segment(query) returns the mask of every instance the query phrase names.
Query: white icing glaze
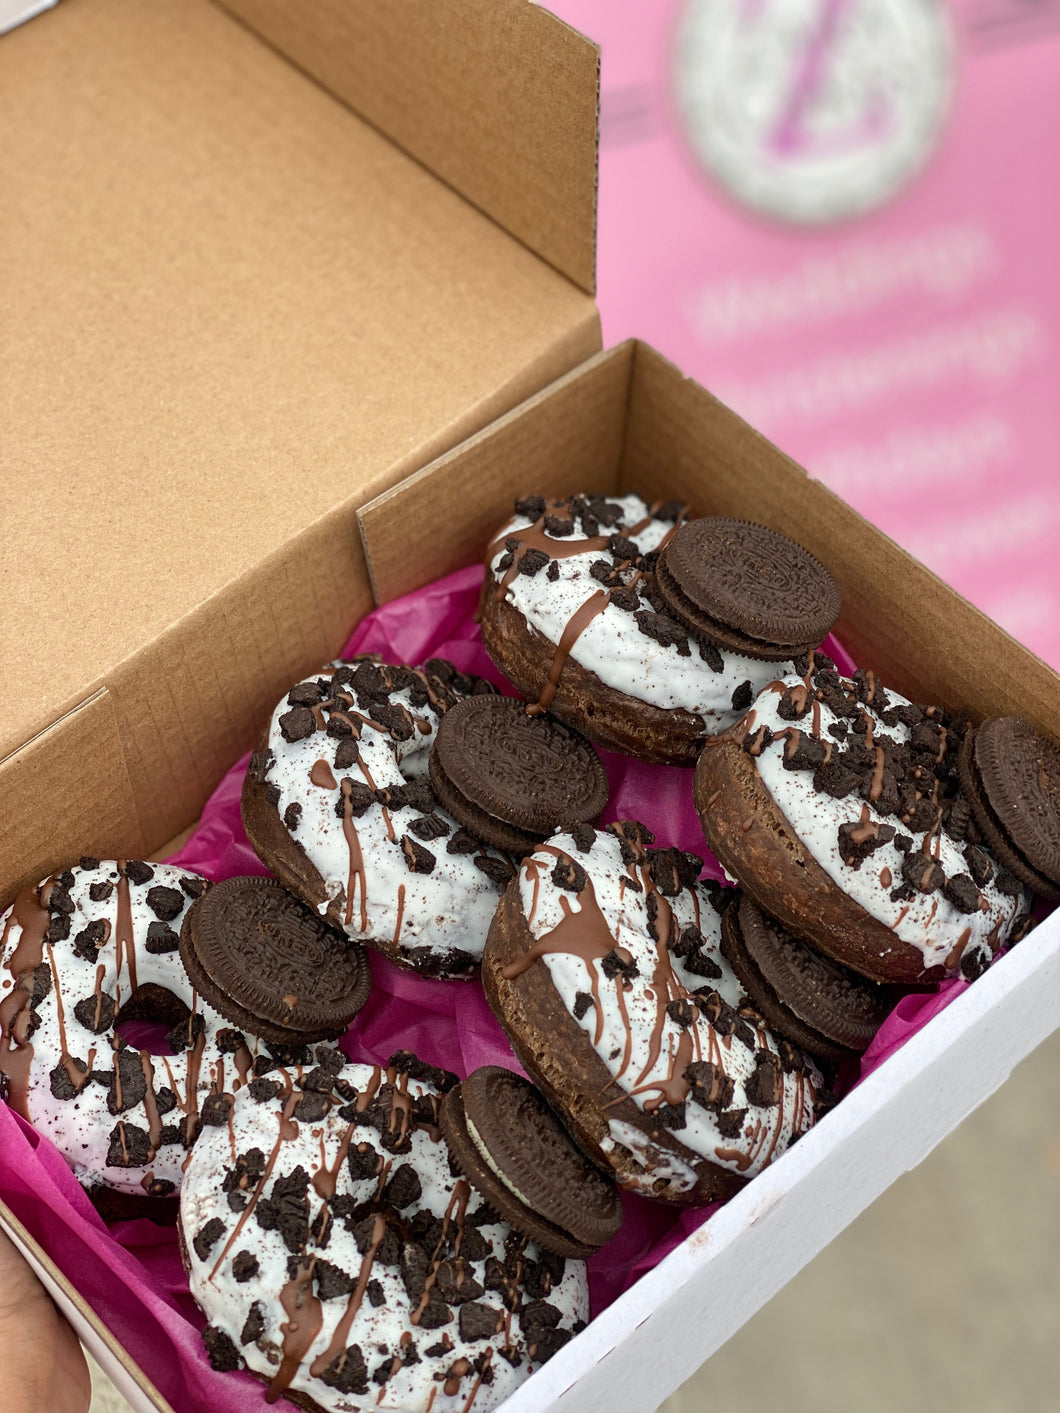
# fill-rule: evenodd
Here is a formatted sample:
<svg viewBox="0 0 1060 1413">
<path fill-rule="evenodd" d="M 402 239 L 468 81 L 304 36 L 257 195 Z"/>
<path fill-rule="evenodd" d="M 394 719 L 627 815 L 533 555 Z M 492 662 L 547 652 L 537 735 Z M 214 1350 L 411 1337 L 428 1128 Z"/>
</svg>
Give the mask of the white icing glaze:
<svg viewBox="0 0 1060 1413">
<path fill-rule="evenodd" d="M 440 718 L 433 706 L 412 707 L 408 688 L 390 693 L 390 702 L 407 708 L 417 724 L 411 739 L 395 742 L 387 732 L 360 721 L 359 762 L 342 770 L 334 766 L 337 741 L 320 730 L 294 743 L 283 739 L 279 719 L 290 710 L 286 698 L 275 708 L 267 742 L 276 757 L 265 778 L 280 790 L 277 807 L 281 820 L 291 803 L 301 806 L 301 816 L 293 835 L 323 879 L 326 899 L 318 909 L 324 914 L 329 902 L 339 900 L 340 923 L 352 939 L 397 946 L 404 953 L 425 946 L 441 956 L 455 948 L 479 962 L 500 891 L 475 864 L 475 854 L 448 854 L 447 841 L 461 826 L 437 804 L 433 812 L 450 828 L 448 837 L 423 840 L 409 836 L 436 858 L 431 873 L 411 872 L 402 848 L 402 839 L 420 810 L 375 804 L 351 820 L 364 861 L 366 888 L 355 879 L 351 897 L 351 849 L 337 808 L 342 801 L 341 780 L 345 777 L 381 790 L 426 778 L 428 758 Z M 314 784 L 310 774 L 320 760 L 327 765 L 335 782 L 334 788 Z M 494 858 L 504 857 L 483 844 L 477 853 Z"/>
<path fill-rule="evenodd" d="M 363 1204 L 377 1197 L 387 1174 L 409 1163 L 421 1179 L 422 1194 L 401 1213 L 405 1219 L 424 1208 L 441 1220 L 459 1210 L 459 1196 L 466 1196 L 466 1217 L 473 1217 L 484 1205 L 478 1194 L 450 1174 L 446 1144 L 421 1127 L 413 1128 L 409 1152 L 382 1156 L 389 1166 L 382 1178 L 354 1179 L 341 1154 L 343 1142 L 368 1140 L 379 1150 L 379 1133 L 367 1125 L 352 1127 L 334 1107 L 322 1121 L 281 1124 L 285 1096 L 258 1104 L 250 1094 L 240 1094 L 234 1106 L 231 1129 L 205 1131 L 193 1151 L 181 1199 L 180 1218 L 186 1245 L 191 1290 L 211 1325 L 227 1333 L 255 1373 L 272 1380 L 280 1365 L 287 1316 L 281 1302 L 292 1254 L 278 1229 L 261 1227 L 254 1202 L 246 1212 L 234 1212 L 221 1185 L 235 1155 L 257 1148 L 267 1159 L 275 1153 L 273 1170 L 262 1186 L 262 1198 L 269 1198 L 276 1180 L 301 1169 L 312 1178 L 329 1168 L 335 1175 L 335 1198 Z M 321 1323 L 290 1384 L 291 1391 L 305 1393 L 327 1412 L 371 1408 L 438 1413 L 486 1413 L 505 1399 L 532 1371 L 518 1313 L 510 1319 L 510 1341 L 522 1357 L 517 1369 L 502 1356 L 505 1334 L 468 1342 L 460 1338 L 458 1306 L 447 1324 L 431 1330 L 411 1323 L 410 1314 L 419 1302 L 410 1301 L 399 1266 L 374 1261 L 369 1276 L 380 1283 L 385 1301 L 377 1307 L 363 1297 L 342 1344 L 359 1346 L 368 1369 L 368 1393 L 343 1395 L 310 1372 L 314 1361 L 328 1349 L 352 1298 L 339 1296 L 319 1302 Z M 326 1230 L 326 1240 L 318 1246 L 311 1234 L 304 1251 L 306 1263 L 316 1255 L 356 1280 L 365 1261 L 340 1213 L 321 1225 L 326 1198 L 309 1184 L 309 1232 Z M 585 1263 L 567 1260 L 561 1280 L 543 1297 L 561 1312 L 561 1329 L 589 1318 Z M 471 1367 L 457 1381 L 457 1392 L 445 1393 L 445 1377 L 459 1359 L 478 1360 L 490 1348 L 493 1378 L 470 1397 L 478 1376 Z M 412 1337 L 420 1360 L 399 1367 L 380 1388 L 370 1376 L 402 1353 L 401 1336 Z M 347 1064 L 336 1077 L 363 1092 L 379 1083 L 381 1072 L 363 1064 Z M 502 1262 L 511 1228 L 497 1220 L 474 1228 L 492 1245 L 492 1254 Z M 244 1249 L 256 1256 L 260 1269 L 246 1282 L 235 1281 L 231 1262 Z M 253 1302 L 260 1302 L 264 1328 L 256 1340 L 240 1343 Z M 195 1238 L 213 1218 L 224 1228 L 203 1257 L 195 1250 Z M 412 1099 L 435 1093 L 430 1085 L 393 1076 Z M 504 1315 L 500 1293 L 487 1289 L 475 1298 Z M 484 1286 L 485 1257 L 468 1262 L 469 1277 Z M 454 1345 L 444 1355 L 426 1353 L 447 1334 Z M 526 1242 L 526 1261 L 537 1261 L 541 1254 L 533 1242 Z M 297 1082 L 297 1076 L 278 1069 L 269 1076 Z"/>
<path fill-rule="evenodd" d="M 719 648 L 724 670 L 715 673 L 702 658 L 693 642 L 689 656 L 681 655 L 676 645 L 662 645 L 640 631 L 632 614 L 610 604 L 583 629 L 569 657 L 598 676 L 603 683 L 639 701 L 664 709 L 680 708 L 703 717 L 707 733 L 721 731 L 741 715 L 731 707 L 734 690 L 747 681 L 756 694 L 784 665 L 759 661 Z M 606 550 L 593 550 L 558 561 L 558 579 L 551 581 L 543 569 L 532 576 L 517 574 L 505 592 L 505 599 L 524 616 L 530 628 L 555 646 L 578 609 L 602 587 L 588 572 L 596 560 L 609 557 Z M 633 536 L 629 530 L 649 515 L 649 506 L 636 495 L 607 498 L 624 509 L 621 521 L 600 533 L 620 533 L 632 540 L 643 554 L 654 550 L 673 527 L 655 519 Z M 496 583 L 504 577 L 497 566 L 504 553 L 503 540 L 534 523 L 524 516 L 515 516 L 495 538 L 501 545 L 489 564 Z M 633 579 L 633 570 L 624 572 L 624 583 Z"/>
<path fill-rule="evenodd" d="M 43 964 L 51 970 L 51 988 L 34 1008 L 37 1024 L 29 1041 L 33 1054 L 25 1105 L 31 1122 L 66 1156 L 79 1180 L 88 1187 L 99 1184 L 142 1197 L 150 1180 L 180 1186 L 188 1154 L 183 1142 L 165 1142 L 154 1150 L 148 1163 L 119 1167 L 108 1162 L 118 1124 L 150 1134 L 153 1122 L 147 1107 L 152 1092 L 169 1089 L 178 1102 L 156 1121 L 169 1129 L 198 1114 L 210 1093 L 237 1092 L 257 1053 L 257 1039 L 249 1036 L 238 1058 L 217 1049 L 217 1031 L 234 1027 L 195 994 L 177 950 L 157 954 L 147 950 L 148 928 L 160 919 L 147 900 L 152 888 L 176 889 L 184 903 L 179 913 L 164 925 L 179 934 L 182 916 L 193 899 L 180 889 L 181 880 L 203 881 L 184 870 L 159 864 L 150 865 L 154 875 L 145 883 L 128 882 L 133 947 L 123 946 L 119 960 L 119 869 L 113 861 L 103 861 L 96 869 L 73 868 L 70 895 L 73 904 L 68 937 L 43 944 Z M 135 985 L 163 987 L 204 1021 L 203 1040 L 180 1053 L 157 1054 L 126 1048 L 124 1053 L 137 1061 L 149 1085 L 143 1099 L 115 1114 L 107 1106 L 114 1087 L 91 1080 L 72 1098 L 55 1097 L 52 1074 L 63 1089 L 63 1031 L 67 1056 L 91 1065 L 93 1074 L 116 1069 L 114 1030 L 96 1034 L 80 1022 L 74 1010 L 80 1001 L 104 993 L 115 1001 L 115 1014 L 132 993 Z M 23 929 L 8 911 L 1 954 L 4 997 L 16 987 L 11 966 Z M 109 926 L 109 935 L 93 961 L 75 952 L 76 936 L 95 921 Z M 95 902 L 88 893 L 93 884 L 113 884 L 109 897 Z"/>
<path fill-rule="evenodd" d="M 721 1036 L 698 1010 L 687 1030 L 665 1012 L 665 1005 L 708 985 L 732 1008 L 742 999 L 743 989 L 720 951 L 720 919 L 705 888 L 682 888 L 677 896 L 658 900 L 672 909 L 678 932 L 690 925 L 701 927 L 707 955 L 721 973 L 718 979 L 707 979 L 688 970 L 683 959 L 649 936 L 646 891 L 637 891 L 622 857 L 619 840 L 610 832 L 597 832 L 591 850 L 581 854 L 570 835 L 556 835 L 545 845 L 566 853 L 586 871 L 615 946 L 627 950 L 639 970 L 626 991 L 619 976 L 609 980 L 599 960 L 588 961 L 570 951 L 548 951 L 542 958 L 559 996 L 614 1079 L 614 1090 L 599 1099 L 605 1109 L 608 1099 L 627 1094 L 647 1114 L 660 1097 L 660 1086 L 681 1075 L 675 1062 L 685 1046 L 688 1062 L 706 1060 L 723 1069 L 735 1087 L 729 1110 L 748 1110 L 737 1134 L 723 1136 L 716 1113 L 687 1098 L 685 1127 L 668 1133 L 689 1154 L 751 1177 L 814 1122 L 814 1092 L 821 1087 L 821 1076 L 808 1060 L 805 1074 L 784 1073 L 781 1103 L 772 1107 L 750 1104 L 745 1091 L 759 1050 L 779 1053 L 777 1043 L 763 1022 L 746 1026 L 754 1048 L 735 1035 Z M 585 898 L 560 888 L 552 879 L 557 857 L 539 848 L 522 866 L 519 898 L 532 935 L 539 940 L 562 923 L 568 909 L 577 914 Z M 579 992 L 599 996 L 578 1021 L 574 1009 Z M 650 1194 L 656 1173 L 647 1173 L 642 1190 Z M 647 871 L 637 866 L 635 882 L 643 884 Z"/>
<path fill-rule="evenodd" d="M 696 1186 L 697 1176 L 695 1170 L 672 1152 L 657 1145 L 640 1129 L 622 1120 L 610 1119 L 608 1123 L 609 1135 L 601 1141 L 601 1148 L 607 1153 L 612 1152 L 616 1144 L 622 1145 L 657 1178 L 661 1176 L 667 1183 L 670 1191 L 679 1193 L 691 1191 Z"/>
<path fill-rule="evenodd" d="M 971 914 L 960 913 L 939 889 L 928 895 L 917 892 L 911 900 L 891 902 L 890 893 L 901 885 L 903 855 L 892 842 L 882 844 L 856 869 L 844 862 L 839 851 L 839 825 L 859 822 L 864 801 L 854 794 L 840 800 L 814 790 L 812 770 L 787 770 L 783 763 L 784 741 L 775 740 L 756 758 L 761 779 L 799 838 L 831 879 L 873 917 L 894 931 L 897 937 L 920 951 L 926 967 L 945 965 L 967 930 L 967 940 L 948 968 L 954 971 L 959 961 L 979 954 L 986 964 L 992 959 L 991 937 L 999 948 L 1030 903 L 1028 895 L 1006 896 L 991 881 L 980 890 L 988 907 Z M 779 716 L 780 692 L 764 691 L 752 705 L 754 730 L 764 725 L 776 733 L 792 728 L 810 729 L 812 715 L 788 722 Z M 930 850 L 948 877 L 969 872 L 961 846 L 944 832 L 935 836 Z M 910 730 L 902 724 L 884 725 L 876 711 L 872 711 L 874 745 L 901 744 L 909 740 Z M 889 825 L 912 837 L 912 851 L 921 850 L 926 835 L 913 832 L 895 816 L 884 816 L 869 804 L 869 818 Z M 827 730 L 838 718 L 824 701 L 819 704 L 821 739 L 840 746 Z M 892 706 L 908 705 L 907 700 L 888 688 L 887 696 Z M 851 721 L 851 739 L 864 738 L 865 727 Z M 805 681 L 794 675 L 776 679 L 789 688 Z M 880 879 L 885 868 L 893 881 L 885 887 Z"/>
</svg>

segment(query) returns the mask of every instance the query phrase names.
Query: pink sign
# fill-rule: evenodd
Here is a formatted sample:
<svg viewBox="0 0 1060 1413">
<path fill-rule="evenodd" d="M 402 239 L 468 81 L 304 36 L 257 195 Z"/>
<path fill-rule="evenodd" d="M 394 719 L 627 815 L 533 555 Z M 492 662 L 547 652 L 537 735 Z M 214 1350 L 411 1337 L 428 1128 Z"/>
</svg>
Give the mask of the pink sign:
<svg viewBox="0 0 1060 1413">
<path fill-rule="evenodd" d="M 603 45 L 599 265 L 605 343 L 637 334 L 655 345 L 1047 661 L 1060 667 L 1060 580 L 1054 546 L 1060 526 L 1060 260 L 1060 186 L 1054 138 L 1060 129 L 1060 0 L 554 0 L 549 6 Z"/>
</svg>

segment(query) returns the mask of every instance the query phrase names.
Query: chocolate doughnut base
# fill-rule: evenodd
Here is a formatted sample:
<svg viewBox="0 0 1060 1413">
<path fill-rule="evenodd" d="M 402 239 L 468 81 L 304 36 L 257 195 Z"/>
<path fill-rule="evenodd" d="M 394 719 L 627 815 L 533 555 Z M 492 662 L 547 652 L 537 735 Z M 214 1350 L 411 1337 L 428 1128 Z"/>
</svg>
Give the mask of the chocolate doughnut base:
<svg viewBox="0 0 1060 1413">
<path fill-rule="evenodd" d="M 759 775 L 756 764 L 734 736 L 724 733 L 708 740 L 696 769 L 693 794 L 707 843 L 722 864 L 757 905 L 794 934 L 847 967 L 876 982 L 906 985 L 938 981 L 946 974 L 943 966 L 925 967 L 921 951 L 901 939 L 837 886 L 797 835 Z"/>
<path fill-rule="evenodd" d="M 730 1197 L 747 1181 L 679 1144 L 668 1130 L 652 1128 L 650 1117 L 616 1087 L 607 1068 L 558 995 L 544 961 L 538 960 L 519 976 L 505 980 L 502 969 L 528 952 L 534 940 L 523 915 L 518 877 L 507 888 L 488 935 L 482 967 L 482 980 L 489 1004 L 508 1035 L 517 1058 L 563 1120 L 568 1131 L 588 1158 L 628 1189 L 679 1206 L 701 1206 Z M 608 1152 L 601 1145 L 609 1136 L 608 1119 L 620 1120 L 641 1131 L 663 1165 L 673 1158 L 695 1171 L 697 1182 L 688 1191 L 677 1191 L 664 1175 L 652 1179 L 639 1159 L 617 1141 Z"/>
<path fill-rule="evenodd" d="M 666 709 L 643 702 L 603 683 L 597 675 L 569 657 L 562 667 L 554 698 L 549 708 L 552 714 L 591 740 L 608 749 L 656 764 L 694 766 L 708 732 L 701 716 L 680 708 Z M 556 655 L 556 645 L 530 627 L 524 615 L 496 593 L 497 583 L 487 572 L 478 606 L 484 645 L 492 660 L 527 701 L 539 701 L 547 685 Z"/>
</svg>

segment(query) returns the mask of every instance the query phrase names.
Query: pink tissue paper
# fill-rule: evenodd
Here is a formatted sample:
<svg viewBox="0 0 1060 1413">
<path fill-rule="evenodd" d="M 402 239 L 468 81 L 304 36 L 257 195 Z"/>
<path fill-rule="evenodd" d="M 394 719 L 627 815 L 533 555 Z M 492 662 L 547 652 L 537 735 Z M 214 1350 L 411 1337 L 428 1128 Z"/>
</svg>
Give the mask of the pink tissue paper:
<svg viewBox="0 0 1060 1413">
<path fill-rule="evenodd" d="M 183 1413 L 244 1413 L 264 1407 L 265 1385 L 247 1373 L 216 1373 L 209 1365 L 198 1333 L 205 1323 L 189 1293 L 174 1230 L 141 1218 L 106 1226 L 57 1150 L 10 1109 L 0 1103 L 0 1196 L 97 1312 L 164 1396 Z M 434 981 L 404 971 L 371 952 L 374 987 L 368 1002 L 339 1043 L 352 1059 L 384 1065 L 392 1052 L 409 1047 L 427 1061 L 465 1075 L 485 1063 L 519 1067 L 477 981 Z M 513 691 L 486 656 L 474 615 L 484 569 L 476 564 L 374 610 L 356 629 L 341 656 L 372 652 L 393 663 L 420 664 L 434 655 L 450 659 L 462 671 L 484 675 L 509 694 Z M 603 822 L 636 817 L 655 832 L 656 841 L 703 855 L 707 877 L 722 878 L 720 867 L 706 850 L 692 798 L 690 772 L 602 752 L 612 794 Z M 589 1262 L 592 1309 L 597 1314 L 711 1216 L 716 1207 L 681 1212 L 623 1193 L 624 1223 L 618 1235 Z M 240 818 L 240 797 L 248 754 L 230 768 L 204 808 L 201 821 L 180 850 L 167 860 L 217 881 L 238 874 L 268 874 L 247 841 Z M 933 993 L 905 996 L 880 1030 L 861 1064 L 861 1078 L 870 1073 L 968 984 L 955 979 Z M 831 637 L 824 645 L 843 673 L 854 670 L 849 656 Z"/>
</svg>

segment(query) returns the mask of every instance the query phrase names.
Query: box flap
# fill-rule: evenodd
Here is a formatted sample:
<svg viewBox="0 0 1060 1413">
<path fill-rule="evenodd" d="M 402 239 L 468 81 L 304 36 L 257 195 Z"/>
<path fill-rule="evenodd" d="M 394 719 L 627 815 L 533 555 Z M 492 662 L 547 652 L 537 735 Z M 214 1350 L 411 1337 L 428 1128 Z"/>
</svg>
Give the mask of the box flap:
<svg viewBox="0 0 1060 1413">
<path fill-rule="evenodd" d="M 584 290 L 595 291 L 595 251 L 599 48 L 530 0 L 392 0 L 316 0 L 312 6 L 292 6 L 288 0 L 219 0 L 277 48 Z"/>
<path fill-rule="evenodd" d="M 349 533 L 355 537 L 355 508 L 600 348 L 598 315 L 590 298 L 218 7 L 200 0 L 166 4 L 71 0 L 0 40 L 0 176 L 5 194 L 0 240 L 5 278 L 0 299 L 0 418 L 4 431 L 5 588 L 1 672 L 6 704 L 1 760 L 113 680 L 117 669 L 266 559 L 345 507 Z M 255 645 L 236 638 L 215 675 L 223 679 L 236 654 L 255 660 Z M 331 602 L 342 586 L 325 585 L 320 621 L 350 620 Z M 118 703 L 130 776 L 143 772 Z M 458 0 L 433 0 L 434 12 L 466 12 Z"/>
</svg>

